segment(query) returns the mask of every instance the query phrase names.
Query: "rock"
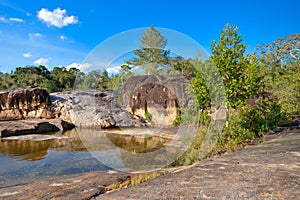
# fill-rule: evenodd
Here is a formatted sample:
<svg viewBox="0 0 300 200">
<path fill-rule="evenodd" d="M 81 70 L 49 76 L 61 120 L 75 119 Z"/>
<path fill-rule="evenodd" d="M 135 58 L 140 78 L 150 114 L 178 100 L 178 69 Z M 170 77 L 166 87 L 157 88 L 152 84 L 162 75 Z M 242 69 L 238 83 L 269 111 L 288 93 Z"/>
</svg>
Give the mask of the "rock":
<svg viewBox="0 0 300 200">
<path fill-rule="evenodd" d="M 123 104 L 129 112 L 140 117 L 145 119 L 151 117 L 151 122 L 158 126 L 168 126 L 172 125 L 176 118 L 178 114 L 181 107 L 185 107 L 189 101 L 186 91 L 189 81 L 185 77 L 179 76 L 165 76 L 145 75 L 143 76 L 137 76 L 129 78 L 125 84 L 123 88 L 122 95 Z"/>
<path fill-rule="evenodd" d="M 130 174 L 120 172 L 112 171 L 101 171 L 97 172 L 93 172 L 65 177 L 57 176 L 49 177 L 45 180 L 39 181 L 35 181 L 31 183 L 25 184 L 18 184 L 12 187 L 0 188 L 0 199 L 12 200 L 19 199 L 93 199 L 101 194 L 105 193 L 107 189 L 107 186 L 128 180 L 132 177 Z"/>
<path fill-rule="evenodd" d="M 25 88 L 16 88 L 9 91 L 0 91 L 0 120 L 5 120 L 28 119 L 37 119 L 44 118 L 48 119 L 52 118 L 52 114 L 50 110 L 51 103 L 49 93 L 44 89 L 40 87 L 34 87 L 30 86 Z"/>
<path fill-rule="evenodd" d="M 277 135 L 271 135 L 267 136 L 262 144 L 248 146 L 237 151 L 205 159 L 194 165 L 188 167 L 184 170 L 180 169 L 165 176 L 162 176 L 136 186 L 120 190 L 102 195 L 96 198 L 98 200 L 102 199 L 109 200 L 119 200 L 160 199 L 299 199 L 300 193 L 300 178 L 299 174 L 300 170 L 299 164 L 300 152 L 300 131 L 292 131 Z"/>
<path fill-rule="evenodd" d="M 48 132 L 59 131 L 59 128 L 52 124 L 48 122 L 42 121 L 35 121 L 31 120 L 29 121 L 23 120 L 19 120 L 21 121 L 10 121 L 4 122 L 6 121 L 0 122 L 1 127 L 0 129 L 1 137 L 5 137 L 21 135 L 39 133 L 43 133 Z"/>
<path fill-rule="evenodd" d="M 134 118 L 131 113 L 122 108 L 117 99 L 121 96 L 118 92 L 110 90 L 98 91 L 100 90 L 94 90 L 92 91 L 79 91 L 67 92 L 53 93 L 50 95 L 53 103 L 53 113 L 58 117 L 75 125 L 79 127 L 98 127 L 102 128 L 119 127 L 136 127 L 145 126 L 146 124 L 144 121 L 138 118 Z"/>
<path fill-rule="evenodd" d="M 43 133 L 60 131 L 67 130 L 74 128 L 74 125 L 67 122 L 63 120 L 62 120 L 55 119 L 46 121 L 42 120 L 26 120 L 6 121 L 0 121 L 0 138 L 6 137 L 23 135 L 32 134 L 39 134 Z"/>
<path fill-rule="evenodd" d="M 74 124 L 67 121 L 61 120 L 61 123 L 60 123 L 62 127 L 61 130 L 70 130 L 76 127 L 75 126 Z"/>
</svg>

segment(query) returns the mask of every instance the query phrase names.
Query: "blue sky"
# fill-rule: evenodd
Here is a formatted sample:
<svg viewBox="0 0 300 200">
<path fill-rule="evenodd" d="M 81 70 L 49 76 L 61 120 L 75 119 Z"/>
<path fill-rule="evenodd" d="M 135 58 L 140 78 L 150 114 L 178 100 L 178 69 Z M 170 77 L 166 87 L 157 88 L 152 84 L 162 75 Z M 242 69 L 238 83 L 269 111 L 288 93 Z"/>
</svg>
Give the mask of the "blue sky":
<svg viewBox="0 0 300 200">
<path fill-rule="evenodd" d="M 108 38 L 121 32 L 136 28 L 153 26 L 166 28 L 181 32 L 192 38 L 204 47 L 209 53 L 212 39 L 218 40 L 219 35 L 226 23 L 239 26 L 239 30 L 248 46 L 247 52 L 255 51 L 255 46 L 260 43 L 270 43 L 276 39 L 291 33 L 300 33 L 300 1 L 296 0 L 250 0 L 237 0 L 181 1 L 142 0 L 137 1 L 129 0 L 125 1 L 79 0 L 75 1 L 65 0 L 40 0 L 36 1 L 24 0 L 0 0 L 0 71 L 8 72 L 18 66 L 35 65 L 42 64 L 51 69 L 55 66 L 79 66 L 96 46 Z"/>
</svg>

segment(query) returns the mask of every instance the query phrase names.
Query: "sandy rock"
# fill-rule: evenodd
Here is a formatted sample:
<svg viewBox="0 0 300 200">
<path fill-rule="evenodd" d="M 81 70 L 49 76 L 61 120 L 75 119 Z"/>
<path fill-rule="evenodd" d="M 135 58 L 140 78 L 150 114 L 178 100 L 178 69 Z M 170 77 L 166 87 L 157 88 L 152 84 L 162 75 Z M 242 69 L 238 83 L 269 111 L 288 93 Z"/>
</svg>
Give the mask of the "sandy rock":
<svg viewBox="0 0 300 200">
<path fill-rule="evenodd" d="M 30 86 L 25 88 L 17 88 L 7 91 L 0 91 L 0 120 L 5 120 L 28 119 L 37 119 L 44 118 L 48 119 L 52 118 L 52 114 L 50 110 L 51 103 L 49 94 L 46 90 L 40 87 L 34 87 Z"/>
</svg>

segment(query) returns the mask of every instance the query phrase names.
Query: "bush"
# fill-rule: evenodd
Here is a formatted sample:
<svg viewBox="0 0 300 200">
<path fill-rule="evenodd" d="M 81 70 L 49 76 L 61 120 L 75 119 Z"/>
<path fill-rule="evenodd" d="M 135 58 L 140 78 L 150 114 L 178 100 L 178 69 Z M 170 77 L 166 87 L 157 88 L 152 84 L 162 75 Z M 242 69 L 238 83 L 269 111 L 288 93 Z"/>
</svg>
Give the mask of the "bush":
<svg viewBox="0 0 300 200">
<path fill-rule="evenodd" d="M 229 116 L 230 116 L 228 126 L 224 127 L 222 133 L 213 149 L 209 154 L 213 154 L 231 151 L 235 151 L 239 146 L 252 142 L 255 138 L 259 138 L 267 131 L 272 128 L 274 128 L 285 123 L 289 122 L 289 118 L 286 117 L 286 115 L 282 110 L 280 105 L 276 102 L 269 101 L 268 99 L 260 98 L 254 106 L 245 105 L 238 108 L 230 111 Z M 175 162 L 171 165 L 189 165 L 194 163 L 200 160 L 199 156 L 201 148 L 204 143 L 204 139 L 208 128 L 209 122 L 209 118 L 206 118 L 204 114 L 200 117 L 201 121 L 201 126 L 192 143 L 188 150 Z"/>
<path fill-rule="evenodd" d="M 217 146 L 215 150 L 220 151 L 232 151 L 236 149 L 239 145 L 251 142 L 255 138 L 260 137 L 266 132 L 270 129 L 277 127 L 290 121 L 284 112 L 282 112 L 281 106 L 276 102 L 269 101 L 269 100 L 264 98 L 260 98 L 257 103 L 253 106 L 245 105 L 231 112 L 228 126 L 223 129 L 223 133 L 218 142 Z"/>
</svg>

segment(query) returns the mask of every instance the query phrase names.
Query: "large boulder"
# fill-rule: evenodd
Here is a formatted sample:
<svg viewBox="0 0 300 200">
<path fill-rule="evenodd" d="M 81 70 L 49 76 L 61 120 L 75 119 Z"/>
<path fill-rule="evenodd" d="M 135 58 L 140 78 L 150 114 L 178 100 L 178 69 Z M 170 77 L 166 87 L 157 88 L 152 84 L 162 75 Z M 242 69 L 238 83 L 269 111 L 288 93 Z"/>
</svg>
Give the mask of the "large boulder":
<svg viewBox="0 0 300 200">
<path fill-rule="evenodd" d="M 173 124 L 176 118 L 180 111 L 180 108 L 185 107 L 189 101 L 187 97 L 187 88 L 189 81 L 186 77 L 180 76 L 172 76 L 146 75 L 141 76 L 135 76 L 128 79 L 123 88 L 122 93 L 122 102 L 123 104 L 129 112 L 142 118 L 150 120 L 156 126 L 169 126 Z"/>
<path fill-rule="evenodd" d="M 79 91 L 65 92 L 55 93 L 51 94 L 51 98 L 53 106 L 53 113 L 58 117 L 74 124 L 79 127 L 98 127 L 102 128 L 121 127 L 136 127 L 145 126 L 146 124 L 142 119 L 136 118 L 130 113 L 121 107 L 119 100 L 120 95 L 118 92 L 110 90 L 98 91 L 100 90 L 92 90 L 90 91 Z"/>
<path fill-rule="evenodd" d="M 52 118 L 51 107 L 51 103 L 49 93 L 44 89 L 40 87 L 34 87 L 30 86 L 25 88 L 17 88 L 7 91 L 0 91 L 0 120 L 5 120 L 28 119 L 33 119 L 48 118 L 46 119 Z"/>
</svg>

